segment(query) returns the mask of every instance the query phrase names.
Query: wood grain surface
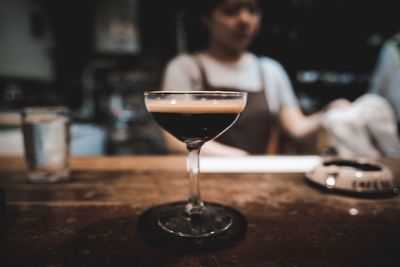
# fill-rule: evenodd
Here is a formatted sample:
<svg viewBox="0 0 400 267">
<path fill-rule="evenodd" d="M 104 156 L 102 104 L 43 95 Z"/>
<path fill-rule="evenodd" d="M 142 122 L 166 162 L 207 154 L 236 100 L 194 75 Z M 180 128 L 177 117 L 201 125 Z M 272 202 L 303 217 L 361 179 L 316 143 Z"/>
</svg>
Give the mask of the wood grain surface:
<svg viewBox="0 0 400 267">
<path fill-rule="evenodd" d="M 23 158 L 0 158 L 0 186 L 3 198 L 1 217 L 0 244 L 0 266 L 241 266 L 245 267 L 258 266 L 398 266 L 398 255 L 400 247 L 400 200 L 398 196 L 383 198 L 364 198 L 330 193 L 313 187 L 305 182 L 304 175 L 300 173 L 202 174 L 200 183 L 203 200 L 220 203 L 234 208 L 244 215 L 248 224 L 247 232 L 243 239 L 225 248 L 211 251 L 176 251 L 172 249 L 155 247 L 144 240 L 137 231 L 138 218 L 146 210 L 157 205 L 186 199 L 188 192 L 188 183 L 184 156 L 142 156 L 138 157 L 83 157 L 71 159 L 71 178 L 68 182 L 49 184 L 35 184 L 27 181 Z M 383 158 L 383 162 L 394 170 L 397 180 L 400 172 L 399 160 Z"/>
</svg>

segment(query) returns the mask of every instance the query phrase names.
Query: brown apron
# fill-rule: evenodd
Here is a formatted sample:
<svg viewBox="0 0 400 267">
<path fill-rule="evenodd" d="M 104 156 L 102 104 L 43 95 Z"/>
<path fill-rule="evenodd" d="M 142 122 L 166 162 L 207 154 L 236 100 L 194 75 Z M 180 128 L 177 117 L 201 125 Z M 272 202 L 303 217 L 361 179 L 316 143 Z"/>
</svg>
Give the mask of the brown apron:
<svg viewBox="0 0 400 267">
<path fill-rule="evenodd" d="M 259 92 L 248 92 L 247 104 L 244 110 L 234 125 L 224 133 L 216 139 L 217 141 L 230 146 L 242 149 L 251 154 L 265 154 L 270 134 L 270 129 L 274 122 L 273 117 L 269 110 L 267 101 L 266 101 L 264 76 L 261 65 L 258 63 L 259 75 L 262 87 Z M 203 66 L 199 58 L 195 56 L 195 61 L 199 68 L 201 76 L 202 89 L 210 91 L 242 91 L 234 88 L 220 87 L 211 86 L 209 82 Z"/>
</svg>

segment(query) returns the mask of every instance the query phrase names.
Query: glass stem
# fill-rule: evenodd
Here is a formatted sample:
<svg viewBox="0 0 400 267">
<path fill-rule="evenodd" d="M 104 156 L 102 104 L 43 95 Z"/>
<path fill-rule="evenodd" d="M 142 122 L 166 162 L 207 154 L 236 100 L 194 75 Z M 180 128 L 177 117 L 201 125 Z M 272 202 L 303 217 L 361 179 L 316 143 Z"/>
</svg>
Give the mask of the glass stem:
<svg viewBox="0 0 400 267">
<path fill-rule="evenodd" d="M 190 216 L 202 213 L 204 208 L 204 204 L 201 198 L 199 184 L 199 158 L 201 145 L 197 145 L 193 146 L 194 145 L 187 145 L 188 153 L 187 164 L 189 172 L 189 197 L 188 202 L 186 205 L 185 210 Z"/>
</svg>

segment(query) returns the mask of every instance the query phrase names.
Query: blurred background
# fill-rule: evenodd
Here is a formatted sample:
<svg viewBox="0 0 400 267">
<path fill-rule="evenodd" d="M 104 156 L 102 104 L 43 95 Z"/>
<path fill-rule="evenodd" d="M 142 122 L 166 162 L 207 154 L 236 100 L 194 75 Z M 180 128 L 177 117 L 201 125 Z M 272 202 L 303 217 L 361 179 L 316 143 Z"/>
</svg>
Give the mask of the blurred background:
<svg viewBox="0 0 400 267">
<path fill-rule="evenodd" d="M 165 150 L 159 131 L 145 110 L 142 95 L 145 90 L 158 90 L 165 64 L 179 52 L 196 50 L 202 38 L 188 13 L 190 1 L 180 0 L 84 0 L 55 1 L 49 0 L 0 0 L 0 141 L 2 154 L 20 154 L 21 149 L 17 123 L 19 110 L 23 107 L 37 105 L 66 105 L 71 109 L 73 118 L 72 137 L 72 153 L 78 155 L 164 154 Z M 262 29 L 250 50 L 254 53 L 271 57 L 281 62 L 289 74 L 303 109 L 306 113 L 313 113 L 334 98 L 342 97 L 353 100 L 365 92 L 383 41 L 400 30 L 394 1 L 373 0 L 260 0 L 264 15 Z"/>
</svg>

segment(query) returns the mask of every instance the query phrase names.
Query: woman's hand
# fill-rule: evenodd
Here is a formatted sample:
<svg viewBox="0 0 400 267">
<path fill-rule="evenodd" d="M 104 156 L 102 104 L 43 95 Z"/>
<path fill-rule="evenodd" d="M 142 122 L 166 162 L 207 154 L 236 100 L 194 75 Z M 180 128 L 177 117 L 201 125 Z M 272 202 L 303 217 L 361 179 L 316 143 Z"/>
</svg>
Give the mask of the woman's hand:
<svg viewBox="0 0 400 267">
<path fill-rule="evenodd" d="M 334 100 L 329 103 L 325 108 L 324 110 L 326 111 L 330 110 L 334 108 L 345 108 L 351 106 L 351 102 L 348 100 L 343 98 L 339 98 L 339 99 Z"/>
</svg>

